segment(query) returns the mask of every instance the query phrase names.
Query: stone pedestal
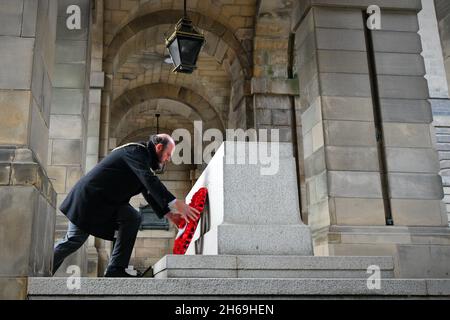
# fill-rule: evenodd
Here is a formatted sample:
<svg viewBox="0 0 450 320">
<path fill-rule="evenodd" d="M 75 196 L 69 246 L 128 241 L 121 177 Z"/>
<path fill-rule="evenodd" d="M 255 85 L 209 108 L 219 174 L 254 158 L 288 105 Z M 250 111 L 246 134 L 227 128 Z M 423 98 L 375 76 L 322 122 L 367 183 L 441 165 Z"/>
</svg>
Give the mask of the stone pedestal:
<svg viewBox="0 0 450 320">
<path fill-rule="evenodd" d="M 101 88 L 90 89 L 90 78 L 91 52 L 93 44 L 89 40 L 91 23 L 94 19 L 91 9 L 92 1 L 86 0 L 75 0 L 70 3 L 58 2 L 57 32 L 55 42 L 56 47 L 53 88 L 53 96 L 50 116 L 48 172 L 54 184 L 57 195 L 57 202 L 59 206 L 81 176 L 91 169 L 97 161 L 98 157 Z M 69 276 L 66 272 L 68 266 L 73 265 L 80 267 L 83 276 L 88 274 L 88 262 L 96 264 L 94 241 L 90 241 L 90 247 L 85 245 L 65 260 L 58 271 L 56 276 Z M 69 5 L 79 6 L 81 23 L 79 30 L 69 30 L 66 25 L 68 15 L 66 11 Z M 55 241 L 59 241 L 67 232 L 68 219 L 58 210 Z M 88 259 L 88 251 L 92 253 Z M 100 4 L 101 9 L 104 4 Z"/>
<path fill-rule="evenodd" d="M 325 257 L 281 255 L 217 255 L 213 256 L 203 255 L 190 256 L 186 255 L 167 255 L 153 266 L 154 277 L 158 279 L 173 278 L 264 278 L 268 279 L 285 278 L 309 279 L 314 278 L 357 278 L 364 279 L 368 277 L 368 266 L 378 266 L 381 278 L 385 279 L 394 278 L 394 262 L 392 257 L 349 257 L 345 256 L 335 257 Z"/>
<path fill-rule="evenodd" d="M 50 276 L 53 262 L 53 245 L 55 222 L 55 215 L 56 195 L 49 180 L 40 166 L 33 157 L 31 150 L 22 148 L 0 148 L 0 255 L 1 259 L 0 270 L 0 299 L 23 299 L 26 295 L 27 280 L 29 276 Z"/>
<path fill-rule="evenodd" d="M 209 228 L 198 228 L 189 248 L 187 254 L 222 255 L 226 254 L 241 255 L 312 255 L 312 249 L 310 233 L 308 227 L 303 224 L 300 218 L 297 184 L 294 159 L 292 155 L 292 143 L 224 142 L 199 178 L 186 198 L 187 204 L 199 188 L 204 187 L 208 188 L 209 208 L 202 219 L 209 219 Z M 261 164 L 260 159 L 255 164 L 251 164 L 248 157 L 250 150 L 265 154 L 272 152 L 272 167 Z M 240 155 L 239 150 L 245 151 Z"/>
</svg>

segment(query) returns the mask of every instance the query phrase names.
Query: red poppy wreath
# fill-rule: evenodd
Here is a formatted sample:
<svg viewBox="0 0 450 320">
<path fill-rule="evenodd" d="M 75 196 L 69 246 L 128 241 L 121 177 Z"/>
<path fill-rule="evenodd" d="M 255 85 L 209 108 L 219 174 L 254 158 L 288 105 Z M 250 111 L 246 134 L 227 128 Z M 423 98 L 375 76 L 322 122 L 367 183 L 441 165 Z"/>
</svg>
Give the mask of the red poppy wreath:
<svg viewBox="0 0 450 320">
<path fill-rule="evenodd" d="M 188 223 L 183 219 L 177 226 L 179 231 L 175 240 L 173 250 L 173 254 L 185 254 L 190 244 L 198 224 L 200 218 L 200 214 L 195 220 Z M 202 187 L 194 194 L 189 205 L 191 207 L 196 208 L 201 214 L 204 208 L 206 200 L 207 192 L 206 188 Z"/>
</svg>

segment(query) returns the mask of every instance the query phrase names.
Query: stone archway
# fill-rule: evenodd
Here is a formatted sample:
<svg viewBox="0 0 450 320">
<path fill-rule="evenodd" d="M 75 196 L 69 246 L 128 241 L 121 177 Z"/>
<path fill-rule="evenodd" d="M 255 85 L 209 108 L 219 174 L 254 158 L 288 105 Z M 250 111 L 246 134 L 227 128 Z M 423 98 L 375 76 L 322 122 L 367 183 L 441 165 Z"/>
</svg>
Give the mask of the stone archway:
<svg viewBox="0 0 450 320">
<path fill-rule="evenodd" d="M 199 7 L 191 8 L 190 13 L 195 25 L 204 31 L 207 41 L 202 54 L 199 59 L 197 73 L 189 77 L 172 74 L 169 67 L 151 59 L 164 53 L 163 37 L 156 34 L 167 25 L 177 22 L 181 12 L 175 1 L 167 7 L 167 2 L 154 4 L 140 2 L 134 9 L 123 9 L 121 0 L 119 8 L 111 1 L 105 1 L 105 15 L 106 19 L 103 46 L 103 69 L 106 74 L 106 85 L 103 91 L 102 110 L 102 124 L 106 127 L 102 131 L 103 138 L 102 150 L 107 153 L 111 137 L 117 137 L 116 130 L 122 121 L 127 124 L 127 113 L 145 101 L 165 99 L 181 102 L 191 108 L 192 112 L 198 114 L 205 124 L 204 128 L 216 128 L 222 131 L 229 126 L 228 114 L 239 109 L 252 109 L 252 98 L 243 99 L 250 96 L 250 79 L 252 75 L 252 53 L 253 17 L 257 1 L 251 0 L 242 5 L 207 5 L 205 9 Z M 147 121 L 147 127 L 140 127 L 137 132 L 132 132 L 120 139 L 120 143 L 125 139 L 138 138 L 140 134 L 144 135 L 152 131 L 154 123 Z M 215 14 L 216 7 L 221 7 L 220 14 Z M 244 121 L 244 128 L 254 121 Z M 219 76 L 224 85 L 217 86 Z M 210 3 L 203 0 L 202 5 Z M 232 17 L 239 14 L 244 17 Z M 117 23 L 119 15 L 121 22 Z M 141 64 L 147 64 L 140 69 Z"/>
<path fill-rule="evenodd" d="M 111 109 L 111 126 L 112 128 L 117 125 L 119 121 L 129 109 L 145 100 L 160 98 L 179 101 L 188 106 L 194 111 L 201 116 L 202 120 L 210 127 L 217 128 L 222 131 L 224 130 L 224 126 L 219 119 L 217 112 L 211 106 L 202 96 L 185 87 L 161 83 L 156 83 L 139 87 L 128 91 L 115 100 Z"/>
<path fill-rule="evenodd" d="M 238 41 L 236 34 L 243 38 L 248 37 L 249 32 L 242 32 L 243 29 L 233 29 L 222 22 L 218 21 L 216 17 L 209 17 L 204 11 L 200 12 L 197 10 L 188 12 L 195 25 L 206 31 L 207 43 L 204 50 L 206 54 L 222 66 L 231 79 L 231 89 L 229 101 L 230 105 L 229 110 L 224 110 L 226 115 L 237 107 L 243 106 L 241 102 L 244 96 L 249 94 L 250 85 L 248 80 L 251 75 L 251 54 L 252 46 L 249 39 Z M 152 41 L 156 37 L 148 36 L 154 28 L 162 25 L 173 24 L 179 19 L 182 12 L 178 10 L 166 10 L 152 6 L 148 8 L 144 3 L 135 14 L 131 14 L 116 27 L 114 33 L 108 41 L 104 55 L 105 63 L 105 70 L 112 75 L 113 81 L 115 74 L 130 55 L 143 50 L 155 44 L 159 41 Z M 251 102 L 251 100 L 244 101 Z"/>
<path fill-rule="evenodd" d="M 159 114 L 158 124 L 160 128 L 165 128 L 170 131 L 165 133 L 171 133 L 171 131 L 179 128 L 183 128 L 192 131 L 194 121 L 202 121 L 202 118 L 191 108 L 178 101 L 166 99 L 149 99 L 129 109 L 119 122 L 112 132 L 112 136 L 116 138 L 116 141 L 120 144 L 128 139 L 125 137 L 129 137 L 131 133 L 138 131 L 144 128 L 157 128 L 156 114 Z"/>
<path fill-rule="evenodd" d="M 107 62 L 113 61 L 118 53 L 123 44 L 143 30 L 159 25 L 174 25 L 184 13 L 182 11 L 174 10 L 160 10 L 128 18 L 127 23 L 118 30 L 109 44 L 104 57 Z M 239 63 L 242 67 L 244 75 L 249 77 L 251 68 L 251 60 L 246 52 L 234 35 L 226 26 L 216 20 L 197 12 L 189 12 L 189 16 L 195 25 L 199 28 L 219 37 L 222 39 L 225 48 L 221 49 L 228 53 L 228 57 L 233 58 L 230 62 L 230 66 L 234 61 L 234 59 L 238 59 Z M 225 55 L 217 55 L 216 58 L 221 62 Z M 217 39 L 211 39 L 215 43 Z M 111 67 L 107 65 L 107 71 Z M 214 50 L 211 45 L 210 50 Z"/>
<path fill-rule="evenodd" d="M 136 62 L 131 62 L 126 64 L 134 67 L 123 67 L 115 76 L 113 87 L 114 101 L 122 95 L 137 88 L 152 85 L 157 85 L 162 83 L 174 86 L 182 86 L 199 95 L 210 105 L 217 115 L 221 123 L 225 124 L 227 120 L 227 111 L 229 102 L 230 82 L 228 77 L 223 71 L 216 68 L 220 66 L 215 63 L 211 64 L 211 59 L 203 56 L 199 58 L 199 65 L 204 67 L 193 75 L 175 74 L 171 73 L 171 67 L 163 63 L 155 63 L 143 70 L 136 68 Z M 133 72 L 135 75 L 133 80 L 125 79 L 129 77 L 124 71 Z M 204 73 L 213 74 L 215 75 L 204 75 Z M 211 68 L 211 70 L 206 70 L 206 68 Z"/>
</svg>

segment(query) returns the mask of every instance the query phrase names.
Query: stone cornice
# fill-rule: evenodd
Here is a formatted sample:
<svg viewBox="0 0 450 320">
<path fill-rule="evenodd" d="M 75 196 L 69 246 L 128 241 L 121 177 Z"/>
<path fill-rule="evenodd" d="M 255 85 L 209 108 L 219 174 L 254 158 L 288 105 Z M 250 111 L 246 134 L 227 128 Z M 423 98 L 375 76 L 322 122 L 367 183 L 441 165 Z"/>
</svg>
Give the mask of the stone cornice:
<svg viewBox="0 0 450 320">
<path fill-rule="evenodd" d="M 5 146 L 0 146 L 0 186 L 34 186 L 47 200 L 54 208 L 56 205 L 56 193 L 53 188 L 52 184 L 44 170 L 35 157 L 30 149 Z"/>
<path fill-rule="evenodd" d="M 333 7 L 361 9 L 367 8 L 371 5 L 378 5 L 383 10 L 391 10 L 412 11 L 417 13 L 422 10 L 421 0 L 357 0 L 359 1 L 351 0 L 304 0 L 302 1 L 298 1 L 293 11 L 291 23 L 291 30 L 295 31 L 303 19 L 305 15 L 311 7 Z"/>
</svg>

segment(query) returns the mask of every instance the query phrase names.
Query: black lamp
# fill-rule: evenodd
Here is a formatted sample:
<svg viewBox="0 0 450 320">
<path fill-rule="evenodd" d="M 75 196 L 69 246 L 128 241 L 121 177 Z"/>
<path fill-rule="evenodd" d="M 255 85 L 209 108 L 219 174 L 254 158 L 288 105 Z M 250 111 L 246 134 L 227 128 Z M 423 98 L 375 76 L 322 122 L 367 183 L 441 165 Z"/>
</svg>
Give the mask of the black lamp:
<svg viewBox="0 0 450 320">
<path fill-rule="evenodd" d="M 175 27 L 175 30 L 172 34 L 166 41 L 166 46 L 172 59 L 174 66 L 173 72 L 188 73 L 192 73 L 196 67 L 197 59 L 205 40 L 203 34 L 200 34 L 194 27 L 191 20 L 187 17 L 186 10 L 186 0 L 184 0 L 184 16 L 178 22 Z"/>
</svg>

